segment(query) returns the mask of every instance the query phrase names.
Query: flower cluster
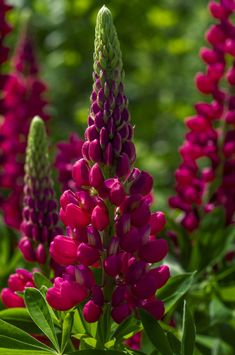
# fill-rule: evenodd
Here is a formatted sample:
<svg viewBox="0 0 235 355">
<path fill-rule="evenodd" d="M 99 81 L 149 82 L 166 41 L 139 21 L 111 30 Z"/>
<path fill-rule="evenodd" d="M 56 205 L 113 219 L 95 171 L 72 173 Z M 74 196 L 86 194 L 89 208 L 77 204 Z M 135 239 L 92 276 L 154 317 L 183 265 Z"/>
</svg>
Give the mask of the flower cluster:
<svg viewBox="0 0 235 355">
<path fill-rule="evenodd" d="M 33 279 L 32 273 L 27 270 L 23 269 L 16 269 L 16 273 L 10 275 L 8 281 L 8 288 L 4 288 L 1 293 L 1 298 L 3 303 L 5 307 L 9 308 L 16 307 L 24 307 L 24 302 L 23 297 L 22 297 L 16 293 L 19 292 L 23 292 L 26 287 L 35 287 Z"/>
<path fill-rule="evenodd" d="M 232 223 L 235 206 L 235 177 L 234 172 L 235 160 L 234 156 L 235 150 L 235 97 L 232 92 L 232 88 L 235 84 L 235 62 L 229 67 L 228 55 L 234 58 L 235 54 L 235 26 L 230 22 L 230 17 L 235 11 L 234 0 L 222 0 L 218 3 L 211 0 L 209 7 L 212 16 L 218 20 L 217 24 L 213 25 L 206 34 L 206 39 L 212 48 L 202 48 L 199 54 L 208 67 L 206 73 L 198 73 L 195 80 L 197 89 L 202 93 L 213 97 L 212 103 L 200 102 L 195 105 L 196 115 L 187 119 L 186 124 L 189 130 L 186 135 L 185 144 L 179 149 L 183 161 L 175 174 L 177 195 L 170 198 L 169 203 L 172 208 L 177 208 L 183 211 L 182 225 L 191 232 L 198 227 L 200 220 L 200 209 L 204 208 L 205 212 L 209 212 L 217 205 L 224 206 L 228 223 Z M 223 79 L 229 85 L 229 89 L 225 92 Z"/>
<path fill-rule="evenodd" d="M 62 141 L 57 144 L 57 148 L 58 150 L 55 161 L 55 166 L 58 172 L 58 179 L 62 187 L 63 192 L 68 189 L 75 189 L 74 183 L 72 179 L 72 167 L 76 160 L 82 157 L 82 149 L 83 141 L 76 133 L 72 133 L 70 136 L 68 141 Z"/>
<path fill-rule="evenodd" d="M 1 132 L 0 148 L 1 152 L 0 163 L 0 188 L 7 191 L 7 196 L 1 202 L 1 206 L 6 224 L 14 228 L 19 228 L 21 221 L 21 209 L 23 186 L 24 165 L 26 144 L 26 139 L 29 129 L 30 121 L 35 115 L 39 115 L 44 120 L 48 120 L 48 116 L 45 112 L 45 108 L 47 104 L 44 98 L 46 87 L 43 82 L 38 79 L 38 67 L 36 62 L 32 40 L 29 25 L 27 24 L 23 31 L 14 57 L 12 62 L 13 66 L 12 72 L 8 77 L 4 87 L 3 95 L 5 112 L 3 121 L 0 128 Z"/>
<path fill-rule="evenodd" d="M 167 255 L 168 247 L 166 241 L 156 237 L 165 225 L 165 218 L 162 212 L 151 213 L 149 196 L 153 185 L 153 179 L 148 173 L 131 167 L 135 159 L 135 149 L 131 140 L 133 129 L 129 121 L 129 115 L 121 77 L 123 72 L 119 44 L 110 11 L 104 6 L 98 14 L 96 29 L 94 91 L 91 98 L 91 112 L 88 119 L 88 127 L 85 134 L 86 141 L 83 145 L 83 158 L 78 160 L 73 166 L 72 175 L 77 191 L 68 190 L 63 193 L 60 200 L 61 207 L 60 217 L 66 227 L 67 235 L 57 235 L 50 246 L 50 253 L 56 262 L 66 267 L 62 276 L 55 279 L 54 286 L 47 291 L 47 300 L 54 309 L 65 310 L 75 306 L 84 301 L 83 314 L 87 322 L 96 322 L 102 313 L 104 303 L 111 306 L 111 316 L 118 324 L 140 307 L 144 308 L 159 320 L 164 315 L 164 304 L 154 296 L 157 289 L 161 288 L 170 276 L 168 266 L 151 267 L 155 263 L 159 262 Z M 100 276 L 99 281 L 95 276 L 98 272 Z"/>
<path fill-rule="evenodd" d="M 4 44 L 5 37 L 6 37 L 11 30 L 11 26 L 7 23 L 6 18 L 7 13 L 10 9 L 11 11 L 11 6 L 7 5 L 4 0 L 0 0 L 0 66 L 2 66 L 6 61 L 8 57 L 9 49 Z M 3 74 L 1 69 L 0 80 L 0 92 L 1 92 L 5 83 L 7 77 L 8 76 Z M 0 114 L 2 115 L 4 112 L 4 107 L 2 98 L 0 98 Z M 1 137 L 0 135 L 0 139 L 1 141 Z"/>
<path fill-rule="evenodd" d="M 50 174 L 50 166 L 48 154 L 47 138 L 43 121 L 36 116 L 32 121 L 30 129 L 26 154 L 24 195 L 23 202 L 23 220 L 20 227 L 21 233 L 21 238 L 19 243 L 19 247 L 25 259 L 30 262 L 36 261 L 40 264 L 45 264 L 48 256 L 48 246 L 52 240 L 55 234 L 60 233 L 60 228 L 57 227 L 58 217 L 56 210 L 57 204 L 54 198 L 53 186 Z"/>
</svg>

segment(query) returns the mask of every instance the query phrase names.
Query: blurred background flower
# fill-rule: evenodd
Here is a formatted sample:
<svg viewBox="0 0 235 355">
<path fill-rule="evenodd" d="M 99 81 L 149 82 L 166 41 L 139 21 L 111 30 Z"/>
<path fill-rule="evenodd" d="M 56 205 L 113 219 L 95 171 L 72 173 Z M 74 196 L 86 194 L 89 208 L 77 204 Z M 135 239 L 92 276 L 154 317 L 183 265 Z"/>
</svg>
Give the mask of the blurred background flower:
<svg viewBox="0 0 235 355">
<path fill-rule="evenodd" d="M 183 123 L 184 118 L 193 114 L 193 103 L 201 98 L 194 87 L 193 78 L 196 72 L 202 69 L 203 65 L 198 58 L 199 48 L 204 44 L 203 35 L 211 20 L 207 8 L 207 1 L 179 0 L 135 0 L 128 2 L 121 0 L 108 0 L 104 3 L 111 9 L 119 35 L 126 74 L 125 81 L 132 121 L 136 125 L 135 138 L 138 159 L 137 164 L 154 175 L 159 209 L 167 209 L 167 198 L 171 193 L 174 183 L 173 173 L 179 163 L 179 156 L 177 150 L 181 143 L 185 129 Z M 51 126 L 54 141 L 67 140 L 71 131 L 75 131 L 82 137 L 88 114 L 90 90 L 92 79 L 92 56 L 94 36 L 93 31 L 97 11 L 103 4 L 103 0 L 9 0 L 15 7 L 9 15 L 10 22 L 15 26 L 19 25 L 23 9 L 30 8 L 33 13 L 34 32 L 36 37 L 42 74 L 49 86 L 52 119 Z M 17 34 L 17 27 L 8 40 L 9 46 L 13 47 Z"/>
</svg>

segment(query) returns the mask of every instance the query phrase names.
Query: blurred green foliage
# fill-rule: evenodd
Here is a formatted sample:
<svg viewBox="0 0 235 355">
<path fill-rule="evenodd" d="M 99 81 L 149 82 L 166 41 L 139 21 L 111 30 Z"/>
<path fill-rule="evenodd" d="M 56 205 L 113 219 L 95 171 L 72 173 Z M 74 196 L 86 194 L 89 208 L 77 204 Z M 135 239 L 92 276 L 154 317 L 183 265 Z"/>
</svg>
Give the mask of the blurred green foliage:
<svg viewBox="0 0 235 355">
<path fill-rule="evenodd" d="M 138 157 L 137 165 L 149 170 L 155 178 L 157 208 L 167 209 L 167 197 L 171 194 L 174 181 L 173 173 L 179 162 L 177 150 L 183 139 L 184 131 L 183 119 L 187 116 L 193 114 L 193 105 L 199 98 L 193 83 L 194 74 L 203 67 L 198 57 L 199 48 L 204 44 L 204 32 L 208 27 L 210 19 L 207 10 L 207 0 L 134 0 L 130 1 L 118 0 L 107 0 L 106 4 L 112 11 L 120 40 L 126 76 L 125 82 L 133 122 L 136 126 L 135 135 Z M 87 119 L 92 80 L 92 71 L 93 49 L 95 17 L 99 8 L 104 4 L 101 0 L 8 0 L 16 6 L 10 15 L 10 21 L 16 26 L 9 42 L 13 47 L 19 28 L 23 10 L 27 8 L 32 9 L 34 29 L 43 77 L 49 85 L 49 94 L 51 105 L 53 141 L 67 137 L 70 131 L 75 130 L 82 136 Z"/>
</svg>

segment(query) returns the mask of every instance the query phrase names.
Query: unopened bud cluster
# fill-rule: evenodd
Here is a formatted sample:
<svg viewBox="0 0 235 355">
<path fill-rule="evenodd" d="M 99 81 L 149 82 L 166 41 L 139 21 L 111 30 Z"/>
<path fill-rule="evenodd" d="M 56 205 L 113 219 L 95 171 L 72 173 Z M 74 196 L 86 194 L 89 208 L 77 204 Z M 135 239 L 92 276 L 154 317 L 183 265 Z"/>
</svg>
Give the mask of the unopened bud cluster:
<svg viewBox="0 0 235 355">
<path fill-rule="evenodd" d="M 183 211 L 182 225 L 191 232 L 198 227 L 200 220 L 200 209 L 203 208 L 205 212 L 209 212 L 216 206 L 223 206 L 226 212 L 227 224 L 232 223 L 235 209 L 235 99 L 232 88 L 235 84 L 235 28 L 230 19 L 235 11 L 235 5 L 233 0 L 221 0 L 220 2 L 210 1 L 209 10 L 218 23 L 212 26 L 206 34 L 206 39 L 211 47 L 201 49 L 200 56 L 207 66 L 207 73 L 198 73 L 196 77 L 196 86 L 201 93 L 212 96 L 213 100 L 211 103 L 205 102 L 200 102 L 195 105 L 196 115 L 186 120 L 186 125 L 189 130 L 186 135 L 185 142 L 180 149 L 180 154 L 182 158 L 182 162 L 175 174 L 177 195 L 170 198 L 170 206 Z M 228 66 L 231 57 L 233 61 L 232 67 Z M 224 89 L 224 83 L 228 84 L 228 90 Z M 203 160 L 203 164 L 199 163 Z M 215 189 L 212 185 L 216 185 Z"/>
<path fill-rule="evenodd" d="M 19 247 L 25 259 L 30 262 L 36 262 L 43 264 L 47 261 L 48 247 L 53 238 L 60 230 L 57 226 L 58 218 L 56 210 L 57 206 L 54 196 L 52 181 L 50 175 L 50 165 L 48 155 L 47 139 L 44 124 L 40 118 L 37 117 L 33 119 L 30 129 L 26 154 L 25 175 L 24 195 L 23 204 L 23 220 L 20 227 L 21 233 L 21 238 L 19 243 Z"/>
</svg>

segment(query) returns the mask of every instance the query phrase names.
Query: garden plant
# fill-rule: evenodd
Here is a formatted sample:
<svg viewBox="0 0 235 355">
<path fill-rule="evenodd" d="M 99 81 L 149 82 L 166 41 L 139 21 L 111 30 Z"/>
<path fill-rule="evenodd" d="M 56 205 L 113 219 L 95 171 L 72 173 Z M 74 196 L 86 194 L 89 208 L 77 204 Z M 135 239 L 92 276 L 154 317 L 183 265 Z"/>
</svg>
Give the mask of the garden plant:
<svg viewBox="0 0 235 355">
<path fill-rule="evenodd" d="M 0 0 L 0 186 L 0 284 L 1 288 L 0 327 L 0 355 L 88 354 L 195 355 L 231 355 L 235 354 L 235 139 L 235 0 L 210 1 L 208 7 L 212 23 L 205 35 L 207 46 L 200 49 L 200 57 L 205 68 L 196 75 L 195 84 L 198 94 L 192 115 L 185 120 L 186 130 L 184 140 L 179 149 L 179 158 L 174 164 L 169 195 L 159 199 L 158 171 L 153 174 L 151 168 L 157 158 L 153 152 L 143 160 L 144 148 L 135 137 L 139 125 L 131 116 L 132 108 L 127 93 L 137 93 L 124 74 L 125 61 L 111 11 L 104 5 L 96 12 L 94 44 L 92 82 L 90 90 L 90 104 L 82 111 L 84 133 L 80 126 L 58 142 L 56 130 L 63 131 L 64 123 L 57 121 L 49 107 L 48 94 L 51 90 L 39 76 L 40 54 L 37 50 L 33 12 L 23 14 L 20 24 L 20 36 L 12 56 L 6 44 L 15 28 L 8 24 L 17 5 Z M 146 107 L 138 137 L 148 124 L 148 115 L 154 113 Z M 62 43 L 59 31 L 55 29 L 48 41 Z M 163 27 L 173 19 L 162 10 Z M 68 89 L 58 74 L 57 83 L 64 92 Z M 58 107 L 69 107 L 71 102 L 64 100 Z M 70 64 L 78 55 L 70 52 Z M 94 3 L 83 0 L 89 10 Z M 76 92 L 76 100 L 80 101 L 80 93 Z M 59 15 L 62 7 L 55 5 Z M 76 2 L 80 12 L 83 7 Z M 76 27 L 83 26 L 78 20 Z M 169 148 L 176 151 L 173 143 Z M 125 17 L 125 6 L 121 14 Z M 155 13 L 160 23 L 162 19 Z"/>
</svg>

